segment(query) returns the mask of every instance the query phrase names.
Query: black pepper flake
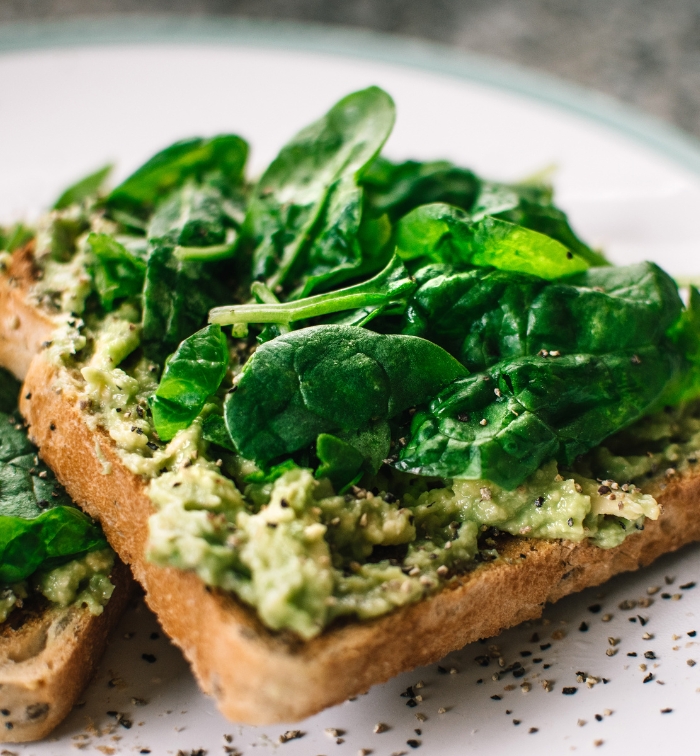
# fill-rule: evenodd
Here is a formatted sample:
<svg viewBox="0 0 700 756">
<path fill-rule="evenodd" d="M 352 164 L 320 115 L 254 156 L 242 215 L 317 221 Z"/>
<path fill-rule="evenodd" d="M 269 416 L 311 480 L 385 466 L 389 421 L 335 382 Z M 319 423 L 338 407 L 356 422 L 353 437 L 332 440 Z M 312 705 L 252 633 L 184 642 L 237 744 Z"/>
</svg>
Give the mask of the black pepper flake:
<svg viewBox="0 0 700 756">
<path fill-rule="evenodd" d="M 139 751 L 140 754 L 150 754 L 152 750 L 145 748 Z"/>
<path fill-rule="evenodd" d="M 645 626 L 648 622 L 648 618 L 642 617 L 641 615 L 637 615 L 637 618 L 642 626 Z"/>
<path fill-rule="evenodd" d="M 526 658 L 524 657 L 528 657 L 532 655 L 532 652 L 527 650 L 520 652 L 521 657 Z"/>
<path fill-rule="evenodd" d="M 572 252 L 571 251 L 567 251 L 566 256 L 568 260 L 574 259 L 573 258 L 574 256 Z"/>
<path fill-rule="evenodd" d="M 160 450 L 159 449 L 158 445 L 154 443 L 149 441 L 146 445 L 148 448 L 154 451 Z"/>
<path fill-rule="evenodd" d="M 665 708 L 661 710 L 661 713 L 664 714 L 672 713 L 673 709 L 669 708 Z"/>
<path fill-rule="evenodd" d="M 493 700 L 498 701 L 502 700 L 502 696 L 496 694 L 489 697 Z"/>
<path fill-rule="evenodd" d="M 477 679 L 476 683 L 479 684 L 483 684 L 483 680 L 484 679 L 480 678 L 478 679 Z"/>
<path fill-rule="evenodd" d="M 30 400 L 32 396 L 31 392 L 27 392 L 29 393 L 25 394 L 25 398 L 26 400 Z"/>
<path fill-rule="evenodd" d="M 142 655 L 142 659 L 151 664 L 156 662 L 157 660 L 156 656 L 152 654 L 148 653 L 143 653 Z"/>
<path fill-rule="evenodd" d="M 540 639 L 539 635 L 535 632 L 531 637 L 529 642 L 534 643 L 538 643 Z"/>
<path fill-rule="evenodd" d="M 643 683 L 647 683 L 653 680 L 653 675 L 654 674 L 650 673 L 644 677 L 643 682 Z"/>
<path fill-rule="evenodd" d="M 5 728 L 9 730 L 12 730 L 14 726 L 12 722 L 6 722 L 5 724 Z"/>
<path fill-rule="evenodd" d="M 152 640 L 156 640 L 160 639 L 160 633 L 153 631 L 150 635 L 150 639 Z"/>
<path fill-rule="evenodd" d="M 696 637 L 697 633 L 695 630 L 691 630 L 693 631 L 688 631 L 687 634 L 690 637 Z"/>
<path fill-rule="evenodd" d="M 568 518 L 567 523 L 569 527 L 573 527 L 574 523 L 574 521 L 573 517 L 569 517 L 571 518 Z"/>
<path fill-rule="evenodd" d="M 600 604 L 595 604 L 588 607 L 588 610 L 592 613 L 596 614 L 600 612 L 602 608 Z"/>
<path fill-rule="evenodd" d="M 413 698 L 411 698 L 406 701 L 406 706 L 410 707 L 408 708 L 413 708 L 417 706 L 418 702 Z"/>
<path fill-rule="evenodd" d="M 695 587 L 696 586 L 696 582 L 692 581 L 694 582 L 689 582 L 682 585 L 680 585 L 680 589 L 685 590 L 691 589 Z"/>
<path fill-rule="evenodd" d="M 538 664 L 543 662 L 542 658 L 533 658 L 533 663 Z"/>
<path fill-rule="evenodd" d="M 131 428 L 131 432 L 134 432 L 140 435 L 144 435 L 142 434 L 144 433 L 142 429 L 135 426 L 132 426 Z"/>
<path fill-rule="evenodd" d="M 422 735 L 422 730 L 419 728 L 415 728 L 414 731 L 416 735 Z"/>
<path fill-rule="evenodd" d="M 637 657 L 637 653 L 635 652 L 628 652 L 627 655 L 629 657 Z"/>
<path fill-rule="evenodd" d="M 289 502 L 285 499 L 283 497 L 280 501 L 280 506 L 283 508 L 289 508 L 290 506 Z"/>
<path fill-rule="evenodd" d="M 540 508 L 543 504 L 545 500 L 543 496 L 540 496 L 535 499 L 535 507 Z"/>
<path fill-rule="evenodd" d="M 573 686 L 568 686 L 570 687 L 563 687 L 562 692 L 565 695 L 573 695 L 577 692 L 577 688 Z"/>
<path fill-rule="evenodd" d="M 416 749 L 421 746 L 421 741 L 420 741 L 416 739 L 410 739 L 406 741 L 406 742 L 408 746 L 414 749 Z"/>
<path fill-rule="evenodd" d="M 666 599 L 668 599 L 667 600 L 672 598 L 671 594 L 667 593 L 662 593 L 661 596 L 661 598 Z"/>
<path fill-rule="evenodd" d="M 549 664 L 544 664 L 543 667 L 543 669 L 548 669 L 553 665 Z"/>
<path fill-rule="evenodd" d="M 56 426 L 55 423 L 51 422 L 49 426 L 49 427 L 51 431 L 55 431 L 56 430 Z"/>
<path fill-rule="evenodd" d="M 657 658 L 654 652 L 652 651 L 648 651 L 644 653 L 644 657 L 647 659 L 655 659 Z"/>
<path fill-rule="evenodd" d="M 603 677 L 602 680 L 603 684 L 607 684 L 609 683 L 609 679 Z"/>
<path fill-rule="evenodd" d="M 599 714 L 595 714 L 595 718 L 597 722 L 603 721 L 603 716 Z"/>
<path fill-rule="evenodd" d="M 439 665 L 437 667 L 438 674 L 449 674 L 448 670 L 445 668 Z"/>
<path fill-rule="evenodd" d="M 122 716 L 118 719 L 120 726 L 121 726 L 126 729 L 131 729 L 133 725 L 133 721 L 129 719 Z"/>
<path fill-rule="evenodd" d="M 414 698 L 415 696 L 414 690 L 413 690 L 412 686 L 409 686 L 405 691 L 400 694 L 401 697 L 410 698 Z"/>
<path fill-rule="evenodd" d="M 524 667 L 519 669 L 515 669 L 513 672 L 513 677 L 516 678 L 520 678 L 524 676 L 525 675 L 525 671 Z"/>
<path fill-rule="evenodd" d="M 516 726 L 521 724 L 521 720 L 515 719 L 513 719 L 513 724 L 516 725 Z"/>
<path fill-rule="evenodd" d="M 534 727 L 530 727 L 532 728 L 529 728 L 528 733 L 531 734 L 537 733 L 539 731 L 538 728 Z"/>
<path fill-rule="evenodd" d="M 48 508 L 49 507 L 49 503 L 47 499 L 43 499 L 38 501 L 37 502 L 37 507 L 40 509 L 44 510 Z"/>
<path fill-rule="evenodd" d="M 475 657 L 475 662 L 480 665 L 480 666 L 485 667 L 489 666 L 490 660 L 490 658 L 486 655 L 482 655 Z"/>
<path fill-rule="evenodd" d="M 119 716 L 119 712 L 115 710 L 108 710 L 107 712 L 106 710 L 106 715 L 113 718 L 117 718 Z"/>
<path fill-rule="evenodd" d="M 589 629 L 589 624 L 585 622 L 581 622 L 580 626 L 578 628 L 580 632 L 587 632 Z"/>
<path fill-rule="evenodd" d="M 550 647 L 551 649 L 551 643 L 540 644 L 540 650 L 544 651 L 549 649 Z"/>
<path fill-rule="evenodd" d="M 10 714 L 11 713 L 9 709 L 4 708 L 0 710 L 0 714 L 1 714 L 4 716 L 9 716 Z"/>
</svg>

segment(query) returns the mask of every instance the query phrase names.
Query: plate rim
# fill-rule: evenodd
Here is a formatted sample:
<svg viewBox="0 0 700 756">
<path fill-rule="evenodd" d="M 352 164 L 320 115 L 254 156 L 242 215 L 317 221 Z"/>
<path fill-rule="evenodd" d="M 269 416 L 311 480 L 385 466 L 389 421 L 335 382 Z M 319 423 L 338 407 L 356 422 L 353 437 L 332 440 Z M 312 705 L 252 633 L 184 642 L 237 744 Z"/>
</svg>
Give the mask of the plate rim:
<svg viewBox="0 0 700 756">
<path fill-rule="evenodd" d="M 647 147 L 700 176 L 700 140 L 675 126 L 606 94 L 521 65 L 485 55 L 467 52 L 455 47 L 410 37 L 322 23 L 263 20 L 224 16 L 190 17 L 166 14 L 92 17 L 53 21 L 14 22 L 0 25 L 0 55 L 51 49 L 120 45 L 203 44 L 296 51 L 375 61 L 472 82 L 511 93 L 555 107 L 611 129 Z"/>
</svg>

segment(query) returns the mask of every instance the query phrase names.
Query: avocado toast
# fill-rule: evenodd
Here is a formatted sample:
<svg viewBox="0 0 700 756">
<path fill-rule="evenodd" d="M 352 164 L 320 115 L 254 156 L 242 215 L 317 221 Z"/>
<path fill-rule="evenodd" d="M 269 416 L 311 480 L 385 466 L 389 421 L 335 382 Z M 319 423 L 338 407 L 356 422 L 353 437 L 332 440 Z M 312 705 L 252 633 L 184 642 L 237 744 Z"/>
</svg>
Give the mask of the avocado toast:
<svg viewBox="0 0 700 756">
<path fill-rule="evenodd" d="M 37 450 L 28 440 L 17 409 L 19 383 L 3 370 L 0 374 L 0 539 L 2 546 L 0 565 L 0 709 L 3 719 L 0 741 L 19 742 L 43 738 L 68 714 L 92 675 L 102 653 L 110 630 L 119 618 L 129 596 L 132 583 L 128 569 L 116 559 L 98 526 L 72 504 L 48 468 L 37 459 Z"/>
<path fill-rule="evenodd" d="M 372 88 L 349 96 L 287 144 L 254 187 L 244 179 L 246 144 L 236 136 L 187 140 L 162 151 L 106 196 L 97 192 L 102 175 L 87 177 L 7 259 L 0 303 L 3 319 L 17 317 L 16 338 L 44 347 L 28 368 L 22 410 L 42 454 L 76 501 L 101 522 L 114 549 L 132 566 L 164 628 L 185 652 L 204 690 L 215 696 L 224 715 L 251 723 L 297 720 L 390 677 L 541 612 L 544 602 L 602 581 L 700 537 L 694 514 L 697 437 L 697 291 L 684 307 L 674 282 L 653 263 L 617 269 L 577 238 L 545 185 L 491 183 L 448 163 L 391 163 L 377 155 L 393 124 L 393 104 L 385 92 Z M 51 313 L 57 328 L 39 341 L 22 311 Z"/>
</svg>

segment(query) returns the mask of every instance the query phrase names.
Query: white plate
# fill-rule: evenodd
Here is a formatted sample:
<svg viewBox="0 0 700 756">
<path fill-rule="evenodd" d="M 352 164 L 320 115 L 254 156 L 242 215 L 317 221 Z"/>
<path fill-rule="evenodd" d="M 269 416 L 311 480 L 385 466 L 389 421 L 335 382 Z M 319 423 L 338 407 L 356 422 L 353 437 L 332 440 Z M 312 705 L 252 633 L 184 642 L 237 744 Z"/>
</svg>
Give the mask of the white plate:
<svg viewBox="0 0 700 756">
<path fill-rule="evenodd" d="M 700 204 L 700 151 L 692 142 L 660 125 L 585 92 L 488 61 L 467 58 L 439 48 L 369 35 L 221 21 L 195 24 L 136 22 L 0 29 L 0 218 L 34 217 L 70 181 L 112 159 L 122 177 L 160 147 L 187 135 L 233 131 L 251 140 L 253 171 L 261 170 L 287 138 L 349 91 L 376 83 L 386 88 L 396 100 L 399 120 L 386 150 L 394 158 L 448 158 L 496 178 L 516 179 L 555 163 L 558 197 L 582 235 L 618 262 L 653 259 L 677 276 L 700 276 L 696 219 Z M 230 752 L 297 755 L 413 752 L 407 740 L 419 741 L 418 754 L 502 753 L 515 748 L 521 754 L 594 750 L 599 739 L 609 752 L 645 754 L 676 748 L 695 737 L 700 670 L 686 661 L 700 656 L 700 645 L 685 633 L 700 628 L 700 589 L 679 589 L 700 574 L 700 550 L 692 547 L 645 570 L 547 608 L 544 621 L 506 632 L 497 640 L 507 664 L 520 660 L 527 674 L 494 682 L 495 662 L 485 669 L 474 662 L 489 646 L 475 643 L 441 662 L 456 674 L 441 675 L 436 664 L 405 675 L 293 727 L 306 734 L 281 746 L 277 737 L 289 727 L 252 728 L 228 724 L 197 688 L 180 653 L 163 638 L 154 639 L 155 620 L 141 604 L 126 614 L 84 701 L 47 743 L 9 748 L 17 754 L 68 754 L 75 745 L 87 753 L 186 753 L 201 748 L 212 754 Z M 620 601 L 644 597 L 650 585 L 683 600 L 654 596 L 654 606 L 636 611 L 618 609 Z M 412 710 L 398 694 L 415 681 L 424 680 L 423 701 Z M 589 689 L 575 679 L 577 670 L 608 680 Z M 339 745 L 323 731 L 326 727 L 345 731 Z M 650 618 L 646 627 L 627 621 L 638 614 Z M 387 733 L 372 732 L 378 721 L 390 725 Z M 127 714 L 122 727 L 108 711 Z M 553 692 L 545 692 L 541 680 L 552 680 Z M 575 695 L 561 695 L 569 685 L 578 688 Z M 597 602 L 603 606 L 598 614 L 586 609 Z M 644 660 L 644 651 L 655 651 L 656 660 Z M 145 661 L 141 654 L 155 654 L 156 662 Z"/>
</svg>

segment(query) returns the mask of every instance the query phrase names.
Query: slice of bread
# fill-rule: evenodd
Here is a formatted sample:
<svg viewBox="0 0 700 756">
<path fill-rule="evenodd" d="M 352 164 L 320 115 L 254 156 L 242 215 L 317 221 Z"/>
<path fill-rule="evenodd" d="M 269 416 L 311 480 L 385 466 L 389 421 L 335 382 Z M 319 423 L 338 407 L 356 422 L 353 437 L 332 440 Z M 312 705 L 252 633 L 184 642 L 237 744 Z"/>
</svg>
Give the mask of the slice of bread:
<svg viewBox="0 0 700 756">
<path fill-rule="evenodd" d="M 22 608 L 16 608 L 0 627 L 0 742 L 22 742 L 40 739 L 53 730 L 70 711 L 92 676 L 105 647 L 109 633 L 118 621 L 132 592 L 133 580 L 127 566 L 117 560 L 110 577 L 116 588 L 102 614 L 95 616 L 85 607 L 72 606 L 65 608 L 53 606 L 43 599 L 29 599 Z M 48 311 L 32 304 L 27 297 L 27 289 L 37 277 L 30 246 L 15 254 L 0 281 L 0 364 L 20 378 L 24 377 L 33 358 L 51 336 L 56 321 Z"/>
<path fill-rule="evenodd" d="M 612 575 L 648 564 L 658 556 L 700 538 L 700 474 L 651 480 L 648 489 L 661 504 L 664 514 L 611 550 L 602 550 L 590 544 L 515 538 L 505 541 L 500 558 L 454 579 L 434 596 L 371 621 L 348 621 L 305 643 L 290 634 L 269 632 L 256 618 L 255 612 L 224 592 L 208 588 L 194 574 L 153 565 L 144 559 L 149 517 L 153 509 L 146 493 L 146 482 L 126 469 L 107 431 L 92 432 L 85 423 L 75 390 L 57 388 L 58 370 L 40 355 L 33 361 L 27 375 L 21 409 L 30 425 L 30 436 L 75 501 L 101 522 L 109 541 L 146 590 L 146 600 L 171 638 L 183 649 L 204 691 L 214 696 L 223 714 L 233 720 L 255 724 L 296 721 L 363 691 L 403 671 L 438 660 L 447 653 L 479 638 L 491 636 L 510 626 L 540 616 L 545 603 L 609 579 Z M 111 465 L 111 473 L 104 476 L 105 461 Z"/>
<path fill-rule="evenodd" d="M 128 568 L 117 561 L 110 577 L 116 589 L 101 615 L 94 615 L 85 607 L 71 606 L 66 608 L 52 607 L 45 601 L 29 600 L 23 608 L 14 610 L 6 621 L 0 625 L 0 742 L 25 742 L 43 738 L 61 722 L 70 711 L 92 676 L 105 647 L 110 632 L 126 607 L 133 583 Z"/>
<path fill-rule="evenodd" d="M 192 573 L 154 566 L 145 559 L 148 519 L 154 508 L 146 494 L 146 482 L 126 469 L 107 431 L 93 431 L 87 426 L 77 391 L 59 379 L 59 370 L 40 354 L 32 360 L 31 351 L 50 338 L 51 316 L 36 310 L 23 289 L 33 280 L 30 249 L 17 254 L 10 269 L 15 284 L 0 278 L 0 323 L 16 317 L 20 325 L 6 334 L 20 346 L 22 357 L 3 363 L 22 376 L 24 363 L 30 362 L 20 408 L 30 425 L 30 435 L 73 499 L 101 523 L 111 544 L 146 589 L 146 600 L 171 638 L 181 647 L 204 691 L 214 696 L 223 714 L 233 720 L 254 724 L 296 721 L 359 693 L 403 671 L 438 660 L 452 650 L 541 614 L 545 603 L 608 580 L 613 575 L 649 564 L 657 557 L 700 538 L 700 473 L 651 480 L 645 489 L 659 500 L 664 514 L 615 548 L 604 551 L 590 544 L 509 537 L 500 548 L 501 558 L 455 578 L 438 594 L 371 621 L 344 621 L 306 643 L 290 633 L 273 633 L 262 625 L 253 611 L 230 594 L 209 588 Z M 0 350 L 0 364 L 14 349 Z"/>
</svg>

